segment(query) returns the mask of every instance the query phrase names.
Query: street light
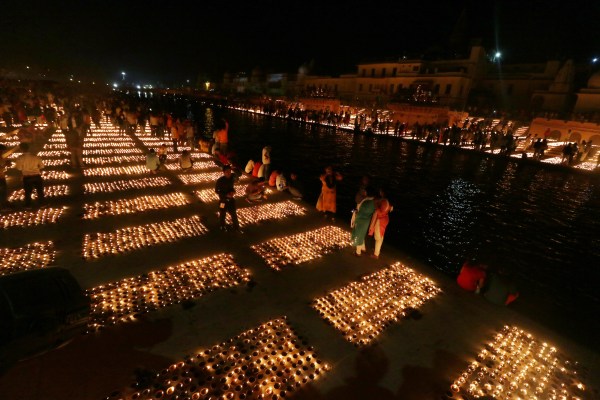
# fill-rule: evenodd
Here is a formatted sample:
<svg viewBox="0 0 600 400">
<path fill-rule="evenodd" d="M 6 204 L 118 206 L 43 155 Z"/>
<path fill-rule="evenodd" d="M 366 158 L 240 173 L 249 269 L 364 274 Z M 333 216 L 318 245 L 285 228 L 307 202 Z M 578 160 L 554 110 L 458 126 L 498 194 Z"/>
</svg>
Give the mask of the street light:
<svg viewBox="0 0 600 400">
<path fill-rule="evenodd" d="M 122 79 L 124 82 L 125 78 L 126 73 L 125 72 L 121 72 L 122 76 Z"/>
</svg>

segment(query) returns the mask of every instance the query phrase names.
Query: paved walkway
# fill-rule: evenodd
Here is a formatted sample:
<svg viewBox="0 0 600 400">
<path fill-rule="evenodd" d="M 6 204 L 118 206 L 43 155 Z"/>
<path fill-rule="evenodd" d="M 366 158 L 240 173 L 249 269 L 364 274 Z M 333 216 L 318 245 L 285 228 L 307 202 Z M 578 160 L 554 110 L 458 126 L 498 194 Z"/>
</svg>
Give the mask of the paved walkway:
<svg viewBox="0 0 600 400">
<path fill-rule="evenodd" d="M 21 223 L 1 230 L 0 249 L 17 249 L 34 242 L 52 241 L 57 253 L 52 264 L 67 267 L 95 299 L 94 322 L 90 332 L 59 349 L 17 364 L 0 378 L 0 399 L 66 399 L 135 398 L 169 398 L 168 390 L 187 392 L 188 398 L 220 398 L 230 392 L 233 398 L 275 398 L 274 394 L 310 399 L 458 399 L 469 393 L 510 393 L 509 398 L 535 391 L 538 383 L 547 378 L 541 399 L 557 387 L 581 398 L 596 398 L 600 384 L 600 360 L 597 348 L 583 348 L 570 338 L 553 332 L 509 307 L 496 307 L 478 296 L 463 292 L 451 278 L 385 245 L 381 259 L 356 258 L 337 229 L 347 230 L 345 223 L 332 224 L 320 217 L 309 204 L 292 200 L 286 193 L 271 193 L 267 201 L 254 206 L 238 199 L 238 214 L 244 216 L 243 233 L 220 232 L 216 218 L 217 202 L 206 198 L 204 202 L 193 192 L 212 188 L 219 171 L 209 158 L 201 159 L 196 170 L 183 173 L 174 168 L 149 176 L 138 156 L 157 143 L 148 136 L 115 138 L 109 126 L 85 139 L 89 167 L 82 174 L 69 171 L 63 154 L 43 153 L 46 160 L 55 160 L 53 178 L 46 187 L 68 185 L 68 195 L 55 187 L 57 196 L 48 199 L 50 210 L 66 207 L 56 222 L 30 226 Z M 61 151 L 61 135 L 54 134 L 41 151 Z M 121 230 L 120 241 L 112 243 L 110 235 L 126 227 L 138 227 L 136 231 Z M 299 364 L 298 357 L 316 356 L 318 362 Z M 114 156 L 115 151 L 130 162 L 96 158 Z M 230 354 L 220 362 L 220 350 L 227 348 Z M 286 244 L 271 240 L 294 235 Z M 526 331 L 501 331 L 506 325 Z M 250 352 L 230 350 L 234 344 Z M 188 263 L 176 271 L 164 269 Z M 264 379 L 270 367 L 273 380 Z M 549 350 L 554 345 L 559 350 L 556 356 Z M 96 167 L 94 162 L 113 162 Z M 14 187 L 19 183 L 12 177 L 10 184 Z M 232 376 L 225 376 L 229 364 Z M 480 356 L 481 365 L 472 364 Z"/>
</svg>

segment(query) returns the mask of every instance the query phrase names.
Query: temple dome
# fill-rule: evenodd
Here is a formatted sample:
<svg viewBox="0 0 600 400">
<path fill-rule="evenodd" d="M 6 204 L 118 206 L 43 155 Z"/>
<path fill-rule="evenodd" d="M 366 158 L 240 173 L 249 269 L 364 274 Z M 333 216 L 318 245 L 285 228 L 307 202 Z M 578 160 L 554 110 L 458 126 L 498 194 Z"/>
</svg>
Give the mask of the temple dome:
<svg viewBox="0 0 600 400">
<path fill-rule="evenodd" d="M 600 89 L 600 71 L 597 71 L 589 78 L 588 83 L 588 88 L 593 89 Z"/>
</svg>

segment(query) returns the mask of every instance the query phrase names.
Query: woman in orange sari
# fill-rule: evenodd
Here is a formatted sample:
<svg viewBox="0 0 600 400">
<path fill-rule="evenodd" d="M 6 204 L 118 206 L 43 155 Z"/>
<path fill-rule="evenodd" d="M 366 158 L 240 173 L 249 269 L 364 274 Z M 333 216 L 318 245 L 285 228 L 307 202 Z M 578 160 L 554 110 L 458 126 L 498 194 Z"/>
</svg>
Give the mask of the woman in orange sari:
<svg viewBox="0 0 600 400">
<path fill-rule="evenodd" d="M 327 166 L 325 169 L 325 173 L 320 176 L 320 178 L 322 185 L 322 190 L 316 205 L 317 210 L 323 214 L 325 218 L 330 217 L 332 221 L 335 221 L 337 190 L 337 182 L 342 180 L 342 176 L 339 172 L 334 172 L 332 166 Z"/>
<path fill-rule="evenodd" d="M 393 209 L 386 197 L 383 189 L 379 189 L 379 196 L 375 201 L 375 211 L 373 214 L 368 232 L 369 236 L 374 236 L 375 242 L 375 249 L 372 258 L 379 258 L 380 252 L 384 238 L 385 231 L 389 221 L 389 214 Z"/>
</svg>

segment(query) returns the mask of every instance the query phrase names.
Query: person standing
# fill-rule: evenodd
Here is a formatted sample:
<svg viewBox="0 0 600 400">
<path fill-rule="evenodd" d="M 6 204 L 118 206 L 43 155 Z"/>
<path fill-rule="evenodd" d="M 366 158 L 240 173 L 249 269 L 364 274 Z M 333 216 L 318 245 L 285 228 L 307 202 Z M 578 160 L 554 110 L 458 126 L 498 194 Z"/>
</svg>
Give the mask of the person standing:
<svg viewBox="0 0 600 400">
<path fill-rule="evenodd" d="M 233 230 L 239 231 L 239 224 L 236 211 L 235 198 L 234 179 L 230 165 L 226 165 L 222 168 L 223 174 L 216 182 L 215 191 L 219 198 L 219 213 L 220 229 L 226 231 L 226 213 L 229 213 L 233 224 Z"/>
<path fill-rule="evenodd" d="M 272 146 L 268 145 L 262 149 L 262 158 L 263 172 L 263 176 L 266 181 L 270 178 L 271 160 L 271 147 Z"/>
<path fill-rule="evenodd" d="M 351 223 L 352 231 L 351 235 L 352 245 L 356 247 L 355 256 L 360 257 L 362 252 L 366 252 L 365 238 L 370 225 L 375 208 L 375 204 L 373 196 L 365 190 L 365 196 L 353 214 Z"/>
<path fill-rule="evenodd" d="M 317 210 L 323 213 L 325 218 L 330 217 L 333 222 L 335 219 L 337 196 L 337 182 L 343 179 L 341 174 L 337 172 L 334 173 L 333 169 L 330 165 L 325 168 L 325 173 L 320 176 L 320 180 L 322 184 L 322 189 L 316 205 Z"/>
<path fill-rule="evenodd" d="M 83 145 L 81 137 L 76 130 L 68 130 L 65 134 L 67 145 L 71 155 L 71 167 L 77 169 L 82 169 L 84 166 L 82 155 L 83 157 Z"/>
<path fill-rule="evenodd" d="M 40 157 L 29 152 L 29 145 L 26 143 L 21 143 L 20 148 L 23 153 L 16 159 L 15 168 L 21 172 L 23 181 L 23 185 L 25 193 L 25 208 L 31 208 L 31 199 L 33 190 L 35 189 L 40 206 L 44 204 L 44 194 L 43 181 L 41 175 L 41 170 L 45 167 Z"/>
<path fill-rule="evenodd" d="M 216 141 L 219 145 L 218 146 L 219 149 L 222 154 L 227 154 L 228 148 L 228 129 L 229 125 L 227 120 L 223 118 L 221 123 L 222 123 L 221 129 L 217 130 L 216 135 Z"/>
<path fill-rule="evenodd" d="M 374 236 L 375 242 L 375 248 L 372 257 L 376 259 L 379 258 L 386 228 L 389 222 L 389 214 L 393 209 L 388 200 L 386 199 L 384 190 L 380 188 L 378 197 L 375 201 L 375 210 L 372 217 L 368 232 L 369 236 Z"/>
</svg>

